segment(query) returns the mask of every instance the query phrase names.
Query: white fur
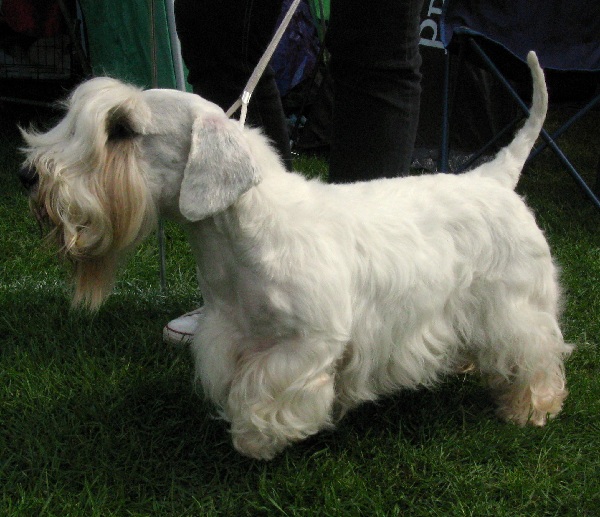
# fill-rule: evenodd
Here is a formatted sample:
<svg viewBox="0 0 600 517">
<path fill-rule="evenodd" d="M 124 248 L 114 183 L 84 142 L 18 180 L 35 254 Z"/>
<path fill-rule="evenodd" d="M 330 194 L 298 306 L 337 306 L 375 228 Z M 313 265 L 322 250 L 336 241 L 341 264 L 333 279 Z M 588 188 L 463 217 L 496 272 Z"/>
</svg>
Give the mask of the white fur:
<svg viewBox="0 0 600 517">
<path fill-rule="evenodd" d="M 513 190 L 526 157 L 544 121 L 547 100 L 543 76 L 534 54 L 529 57 L 535 85 L 533 113 L 513 141 L 494 161 L 463 175 L 440 174 L 331 186 L 285 171 L 266 139 L 255 129 L 240 130 L 218 107 L 194 95 L 164 90 L 140 91 L 113 80 L 95 79 L 81 86 L 73 96 L 64 122 L 46 135 L 24 133 L 29 147 L 27 163 L 38 168 L 41 187 L 32 194 L 34 206 L 45 207 L 57 234 L 71 226 L 69 210 L 56 215 L 56 200 L 43 192 L 60 189 L 56 197 L 96 201 L 95 174 L 109 174 L 90 166 L 90 150 L 98 148 L 100 157 L 117 142 L 128 147 L 134 163 L 127 173 L 146 186 L 136 194 L 143 197 L 124 209 L 129 212 L 139 203 L 183 224 L 197 261 L 205 311 L 193 345 L 197 376 L 205 391 L 230 423 L 234 446 L 245 455 L 269 460 L 287 445 L 333 425 L 334 420 L 353 406 L 403 388 L 427 386 L 472 361 L 497 394 L 501 417 L 520 423 L 544 424 L 548 415 L 556 416 L 566 395 L 562 358 L 572 349 L 563 342 L 558 323 L 560 290 L 549 247 L 530 210 Z M 80 233 L 111 241 L 111 226 L 80 223 Z M 78 298 L 96 307 L 98 285 L 81 281 Z M 119 253 L 148 233 L 152 217 L 128 216 L 149 222 L 118 246 Z M 85 271 L 87 255 L 65 250 Z M 74 149 L 80 158 L 74 160 L 65 149 Z M 109 136 L 112 130 L 116 135 L 134 134 L 123 139 Z M 93 260 L 100 260 L 107 250 L 103 248 Z"/>
</svg>

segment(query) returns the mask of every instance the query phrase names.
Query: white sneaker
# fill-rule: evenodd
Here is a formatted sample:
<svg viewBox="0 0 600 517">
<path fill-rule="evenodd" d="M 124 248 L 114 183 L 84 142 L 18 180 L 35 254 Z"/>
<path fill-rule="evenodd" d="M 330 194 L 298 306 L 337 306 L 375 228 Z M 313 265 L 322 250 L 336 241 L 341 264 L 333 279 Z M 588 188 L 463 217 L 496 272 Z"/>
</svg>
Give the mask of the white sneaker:
<svg viewBox="0 0 600 517">
<path fill-rule="evenodd" d="M 182 346 L 190 344 L 195 333 L 202 316 L 203 311 L 203 307 L 200 308 L 185 314 L 169 322 L 163 329 L 163 341 L 168 344 L 178 346 Z"/>
</svg>

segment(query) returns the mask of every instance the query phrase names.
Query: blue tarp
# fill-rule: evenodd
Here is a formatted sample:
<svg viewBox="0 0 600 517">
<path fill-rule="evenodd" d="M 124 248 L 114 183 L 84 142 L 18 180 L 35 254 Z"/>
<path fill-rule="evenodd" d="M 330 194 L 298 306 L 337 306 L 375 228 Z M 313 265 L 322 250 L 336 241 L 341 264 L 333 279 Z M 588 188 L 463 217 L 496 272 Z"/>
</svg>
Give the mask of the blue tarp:
<svg viewBox="0 0 600 517">
<path fill-rule="evenodd" d="M 447 47 L 454 33 L 465 33 L 482 36 L 501 45 L 524 62 L 529 50 L 535 50 L 542 66 L 547 69 L 571 71 L 600 71 L 600 3 L 596 0 L 446 0 L 442 20 L 442 41 Z"/>
<path fill-rule="evenodd" d="M 283 97 L 305 78 L 310 76 L 316 65 L 320 45 L 316 23 L 307 2 L 303 1 L 298 6 L 297 10 L 275 52 L 271 61 L 271 65 L 276 72 L 276 81 L 280 92 Z M 284 16 L 293 0 L 284 0 L 280 19 Z"/>
</svg>

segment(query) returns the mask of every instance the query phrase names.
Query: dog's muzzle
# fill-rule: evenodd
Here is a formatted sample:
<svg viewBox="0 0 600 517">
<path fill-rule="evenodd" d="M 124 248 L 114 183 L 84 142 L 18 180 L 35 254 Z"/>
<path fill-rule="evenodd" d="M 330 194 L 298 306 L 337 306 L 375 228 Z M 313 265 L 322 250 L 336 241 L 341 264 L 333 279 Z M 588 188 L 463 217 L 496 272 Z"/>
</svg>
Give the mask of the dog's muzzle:
<svg viewBox="0 0 600 517">
<path fill-rule="evenodd" d="M 19 170 L 18 175 L 20 181 L 24 188 L 30 193 L 37 185 L 39 181 L 39 177 L 37 172 L 35 168 L 28 166 L 24 166 Z"/>
</svg>

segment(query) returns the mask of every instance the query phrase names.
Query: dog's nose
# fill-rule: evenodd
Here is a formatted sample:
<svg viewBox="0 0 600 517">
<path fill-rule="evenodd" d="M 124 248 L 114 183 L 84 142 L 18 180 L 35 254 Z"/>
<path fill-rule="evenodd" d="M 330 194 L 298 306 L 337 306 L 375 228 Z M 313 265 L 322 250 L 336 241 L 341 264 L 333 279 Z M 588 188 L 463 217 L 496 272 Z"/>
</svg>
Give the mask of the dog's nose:
<svg viewBox="0 0 600 517">
<path fill-rule="evenodd" d="M 36 170 L 33 167 L 25 166 L 20 169 L 18 176 L 21 183 L 28 191 L 33 189 L 37 185 L 39 178 Z"/>
</svg>

